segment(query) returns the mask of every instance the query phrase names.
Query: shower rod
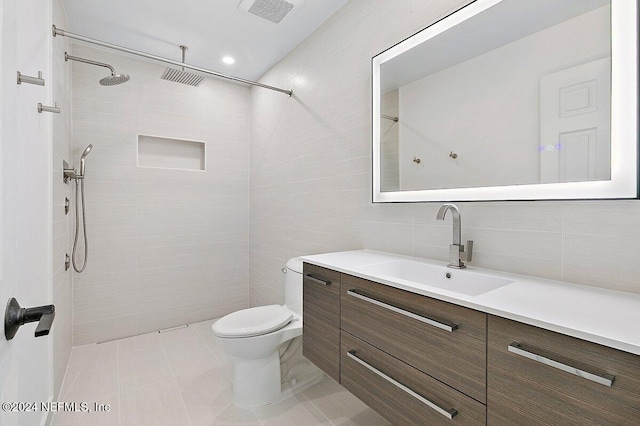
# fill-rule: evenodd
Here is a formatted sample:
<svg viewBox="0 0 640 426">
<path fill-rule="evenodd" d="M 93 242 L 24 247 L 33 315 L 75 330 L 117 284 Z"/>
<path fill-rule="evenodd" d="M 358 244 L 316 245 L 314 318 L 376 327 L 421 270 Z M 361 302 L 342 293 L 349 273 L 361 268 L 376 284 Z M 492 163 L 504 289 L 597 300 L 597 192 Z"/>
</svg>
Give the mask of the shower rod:
<svg viewBox="0 0 640 426">
<path fill-rule="evenodd" d="M 170 64 L 177 66 L 186 68 L 206 74 L 251 85 L 284 93 L 291 97 L 294 91 L 290 90 L 284 89 L 241 78 L 223 74 L 218 72 L 162 57 L 154 55 L 144 52 L 113 44 L 94 39 L 60 29 L 53 25 L 52 28 L 54 38 L 59 35 L 108 48 L 143 57 L 149 59 Z"/>
</svg>

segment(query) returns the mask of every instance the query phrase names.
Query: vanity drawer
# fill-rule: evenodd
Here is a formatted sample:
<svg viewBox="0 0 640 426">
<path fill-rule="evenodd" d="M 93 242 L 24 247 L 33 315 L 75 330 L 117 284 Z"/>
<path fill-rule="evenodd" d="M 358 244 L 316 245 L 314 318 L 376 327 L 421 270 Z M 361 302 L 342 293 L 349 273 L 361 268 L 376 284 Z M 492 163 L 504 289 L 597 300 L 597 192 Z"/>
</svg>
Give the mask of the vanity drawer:
<svg viewBox="0 0 640 426">
<path fill-rule="evenodd" d="M 305 263 L 303 267 L 304 278 L 303 286 L 303 355 L 331 377 L 339 382 L 340 375 L 340 273 L 335 271 Z"/>
<path fill-rule="evenodd" d="M 484 405 L 440 382 L 418 370 L 349 334 L 342 331 L 342 361 L 341 384 L 368 405 L 394 424 L 401 425 L 485 425 L 486 409 Z"/>
<path fill-rule="evenodd" d="M 488 424 L 535 425 L 640 425 L 640 357 L 635 355 L 520 323 L 489 315 L 488 336 Z M 565 371 L 561 368 L 572 370 L 583 378 Z"/>
<path fill-rule="evenodd" d="M 343 274 L 341 283 L 342 291 L 341 309 L 342 313 L 341 325 L 342 329 L 468 395 L 483 403 L 486 401 L 486 314 L 359 278 Z"/>
</svg>

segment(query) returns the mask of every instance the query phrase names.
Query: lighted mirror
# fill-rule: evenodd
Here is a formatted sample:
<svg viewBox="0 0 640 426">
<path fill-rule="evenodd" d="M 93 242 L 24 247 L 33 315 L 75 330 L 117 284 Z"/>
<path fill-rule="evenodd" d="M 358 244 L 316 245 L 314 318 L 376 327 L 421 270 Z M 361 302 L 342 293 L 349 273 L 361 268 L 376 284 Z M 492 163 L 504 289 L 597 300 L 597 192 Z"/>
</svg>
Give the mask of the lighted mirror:
<svg viewBox="0 0 640 426">
<path fill-rule="evenodd" d="M 478 0 L 372 58 L 373 103 L 373 202 L 565 199 L 617 199 L 638 197 L 638 37 L 636 0 Z"/>
</svg>

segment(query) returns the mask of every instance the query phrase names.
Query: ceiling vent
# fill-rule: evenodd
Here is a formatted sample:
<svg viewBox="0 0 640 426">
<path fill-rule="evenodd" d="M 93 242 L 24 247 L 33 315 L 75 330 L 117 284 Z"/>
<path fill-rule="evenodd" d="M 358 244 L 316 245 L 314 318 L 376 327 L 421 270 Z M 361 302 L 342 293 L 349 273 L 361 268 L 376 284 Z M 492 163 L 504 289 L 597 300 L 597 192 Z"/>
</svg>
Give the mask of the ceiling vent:
<svg viewBox="0 0 640 426">
<path fill-rule="evenodd" d="M 304 0 L 242 0 L 239 5 L 238 9 L 276 24 L 282 23 L 293 15 L 302 4 Z"/>
</svg>

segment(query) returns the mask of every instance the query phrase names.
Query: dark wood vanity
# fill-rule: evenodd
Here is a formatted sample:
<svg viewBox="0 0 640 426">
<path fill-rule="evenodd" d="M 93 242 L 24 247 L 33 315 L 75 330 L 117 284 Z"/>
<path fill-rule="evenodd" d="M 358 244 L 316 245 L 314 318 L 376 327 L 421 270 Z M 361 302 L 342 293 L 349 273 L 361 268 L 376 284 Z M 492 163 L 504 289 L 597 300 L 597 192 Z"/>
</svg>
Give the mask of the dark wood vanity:
<svg viewBox="0 0 640 426">
<path fill-rule="evenodd" d="M 632 354 L 453 304 L 306 263 L 303 300 L 303 355 L 395 425 L 437 425 L 441 424 L 490 425 L 621 425 L 640 424 L 640 357 Z"/>
<path fill-rule="evenodd" d="M 336 381 L 340 381 L 340 285 L 341 273 L 305 263 L 304 268 L 303 295 L 303 355 Z"/>
<path fill-rule="evenodd" d="M 639 356 L 550 331 L 495 316 L 488 315 L 487 382 L 488 424 L 535 425 L 636 425 L 640 424 L 640 360 Z M 579 370 L 581 377 L 525 357 L 530 353 Z M 524 357 L 513 350 L 515 341 L 524 352 Z"/>
</svg>

